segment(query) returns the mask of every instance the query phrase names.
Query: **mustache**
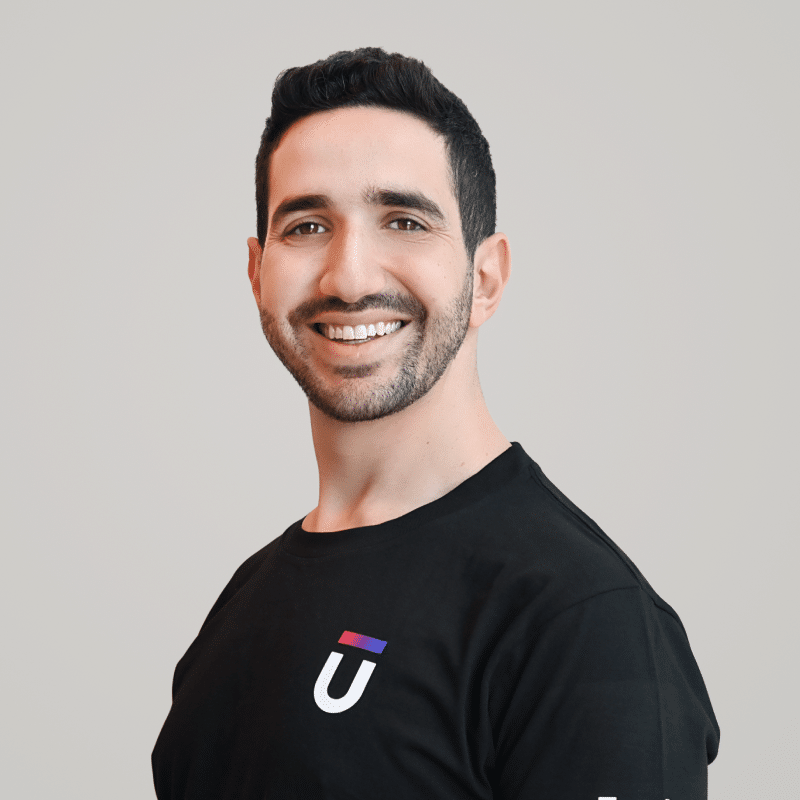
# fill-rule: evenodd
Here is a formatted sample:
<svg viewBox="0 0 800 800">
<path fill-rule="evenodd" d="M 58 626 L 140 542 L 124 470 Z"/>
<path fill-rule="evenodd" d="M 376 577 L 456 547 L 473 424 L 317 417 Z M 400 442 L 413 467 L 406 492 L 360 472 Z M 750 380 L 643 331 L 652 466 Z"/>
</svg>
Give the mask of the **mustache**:
<svg viewBox="0 0 800 800">
<path fill-rule="evenodd" d="M 348 303 L 335 296 L 316 299 L 305 302 L 289 313 L 288 320 L 292 326 L 302 325 L 309 319 L 321 313 L 330 312 L 357 313 L 373 309 L 391 311 L 409 315 L 415 320 L 424 321 L 426 315 L 425 310 L 421 303 L 410 295 L 379 293 L 365 296 L 354 303 Z"/>
</svg>

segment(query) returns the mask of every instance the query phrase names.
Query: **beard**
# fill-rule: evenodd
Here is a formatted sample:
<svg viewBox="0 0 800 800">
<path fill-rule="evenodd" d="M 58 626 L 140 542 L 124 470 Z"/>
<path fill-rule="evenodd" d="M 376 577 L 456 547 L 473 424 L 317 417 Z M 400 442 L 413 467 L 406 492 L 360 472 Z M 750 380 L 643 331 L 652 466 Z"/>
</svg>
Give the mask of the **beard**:
<svg viewBox="0 0 800 800">
<path fill-rule="evenodd" d="M 470 264 L 460 293 L 444 311 L 434 317 L 427 314 L 421 303 L 411 296 L 380 294 L 365 296 L 354 304 L 348 304 L 335 297 L 303 304 L 288 315 L 288 320 L 281 324 L 264 309 L 260 309 L 261 325 L 268 342 L 279 359 L 295 379 L 312 404 L 329 418 L 344 422 L 361 422 L 375 420 L 403 410 L 429 392 L 456 356 L 467 334 L 472 306 L 473 270 Z M 394 376 L 363 386 L 359 384 L 377 371 L 379 363 L 336 367 L 333 372 L 346 380 L 344 385 L 334 388 L 326 385 L 312 369 L 308 353 L 297 334 L 314 315 L 328 311 L 358 313 L 372 308 L 395 311 L 410 315 L 414 326 L 413 334 L 400 356 L 400 363 Z"/>
</svg>

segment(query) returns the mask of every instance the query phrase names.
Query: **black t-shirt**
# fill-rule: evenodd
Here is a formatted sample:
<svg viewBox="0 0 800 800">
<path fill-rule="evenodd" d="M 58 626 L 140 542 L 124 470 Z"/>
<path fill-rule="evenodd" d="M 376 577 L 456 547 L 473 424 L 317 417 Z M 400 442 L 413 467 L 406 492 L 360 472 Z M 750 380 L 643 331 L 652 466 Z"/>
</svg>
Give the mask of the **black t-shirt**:
<svg viewBox="0 0 800 800">
<path fill-rule="evenodd" d="M 681 620 L 608 536 L 555 488 L 517 442 L 492 462 L 444 496 L 392 521 L 339 532 L 306 532 L 299 521 L 238 568 L 174 672 L 173 703 L 151 756 L 156 790 L 159 800 L 388 800 L 478 798 L 541 800 L 699 800 L 707 797 L 707 767 L 718 751 L 719 728 Z"/>
</svg>

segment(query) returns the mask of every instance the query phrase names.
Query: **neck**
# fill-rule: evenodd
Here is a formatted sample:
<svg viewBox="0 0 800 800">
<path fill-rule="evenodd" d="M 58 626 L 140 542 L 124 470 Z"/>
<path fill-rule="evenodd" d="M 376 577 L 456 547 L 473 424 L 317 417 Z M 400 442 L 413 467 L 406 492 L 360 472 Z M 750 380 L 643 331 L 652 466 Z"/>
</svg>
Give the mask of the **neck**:
<svg viewBox="0 0 800 800">
<path fill-rule="evenodd" d="M 423 397 L 402 411 L 373 421 L 348 424 L 333 420 L 310 405 L 312 433 L 319 472 L 319 505 L 303 521 L 304 530 L 324 532 L 378 524 L 403 515 L 442 496 L 476 473 L 511 445 L 491 419 L 480 388 L 476 369 L 463 369 L 457 358 L 433 388 Z"/>
</svg>

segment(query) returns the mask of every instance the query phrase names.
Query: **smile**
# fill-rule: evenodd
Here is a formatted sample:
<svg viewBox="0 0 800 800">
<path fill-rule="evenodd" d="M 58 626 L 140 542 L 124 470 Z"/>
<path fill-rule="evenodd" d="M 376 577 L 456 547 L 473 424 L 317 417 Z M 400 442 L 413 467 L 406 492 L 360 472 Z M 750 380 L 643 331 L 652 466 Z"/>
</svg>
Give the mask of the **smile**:
<svg viewBox="0 0 800 800">
<path fill-rule="evenodd" d="M 399 320 L 389 322 L 379 322 L 375 324 L 351 326 L 335 326 L 330 324 L 316 323 L 312 327 L 325 338 L 355 344 L 370 341 L 380 336 L 390 335 L 402 327 L 405 323 Z"/>
</svg>

